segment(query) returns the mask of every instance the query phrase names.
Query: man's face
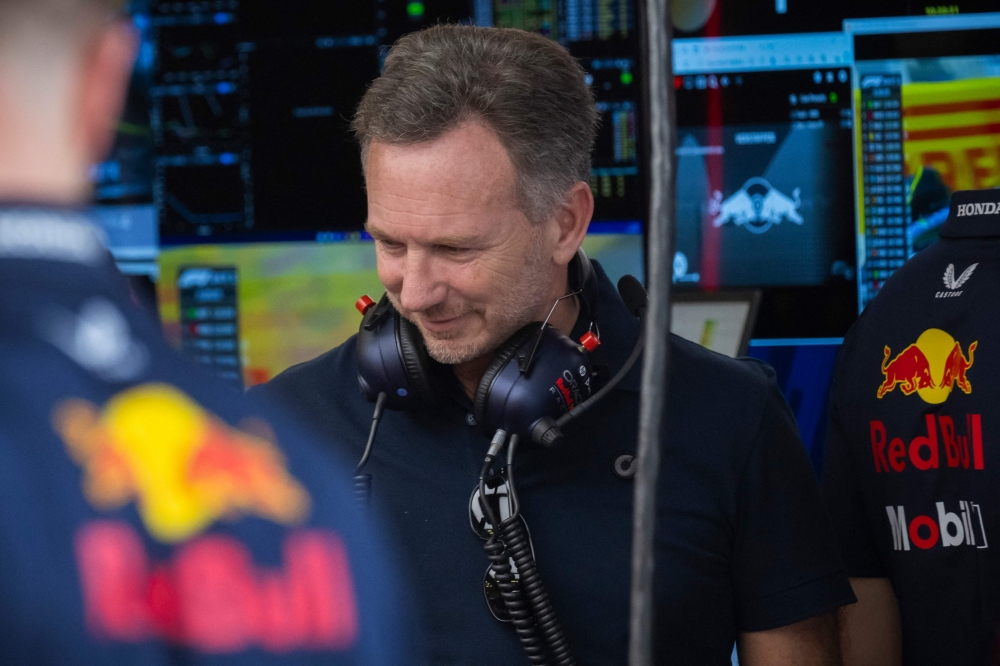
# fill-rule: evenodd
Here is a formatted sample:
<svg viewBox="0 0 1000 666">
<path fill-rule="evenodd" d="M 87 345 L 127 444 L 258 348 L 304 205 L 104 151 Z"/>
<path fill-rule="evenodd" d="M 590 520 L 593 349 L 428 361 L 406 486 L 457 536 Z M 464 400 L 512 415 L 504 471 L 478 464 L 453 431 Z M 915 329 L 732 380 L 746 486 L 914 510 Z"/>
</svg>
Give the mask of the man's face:
<svg viewBox="0 0 1000 666">
<path fill-rule="evenodd" d="M 479 358 L 493 351 L 519 327 L 542 316 L 558 271 L 550 251 L 559 234 L 547 223 L 533 226 L 516 205 L 514 170 L 506 151 L 492 132 L 476 122 L 468 122 L 431 141 L 405 146 L 372 143 L 366 170 L 368 205 L 368 230 L 375 239 L 379 277 L 396 309 L 421 330 L 429 354 L 441 363 L 458 364 Z"/>
</svg>

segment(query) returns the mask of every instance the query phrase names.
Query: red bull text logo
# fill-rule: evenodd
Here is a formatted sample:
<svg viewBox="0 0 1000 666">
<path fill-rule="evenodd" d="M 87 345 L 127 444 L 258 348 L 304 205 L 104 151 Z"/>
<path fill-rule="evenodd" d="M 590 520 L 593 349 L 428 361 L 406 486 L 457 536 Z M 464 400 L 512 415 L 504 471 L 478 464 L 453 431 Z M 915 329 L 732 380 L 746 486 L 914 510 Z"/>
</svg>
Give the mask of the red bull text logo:
<svg viewBox="0 0 1000 666">
<path fill-rule="evenodd" d="M 256 566 L 246 546 L 229 536 L 205 535 L 179 546 L 168 562 L 150 562 L 139 534 L 128 524 L 115 521 L 88 522 L 77 534 L 75 542 L 88 630 L 98 639 L 131 642 L 159 639 L 206 653 L 232 653 L 254 648 L 280 653 L 298 649 L 339 651 L 351 647 L 358 632 L 356 601 L 346 549 L 336 534 L 313 530 L 292 531 L 284 543 L 283 570 Z"/>
<path fill-rule="evenodd" d="M 870 421 L 870 431 L 872 452 L 876 472 L 903 472 L 908 464 L 921 471 L 940 469 L 941 463 L 938 428 L 941 433 L 940 441 L 943 445 L 946 467 L 981 470 L 985 468 L 981 414 L 970 414 L 965 417 L 965 435 L 961 434 L 951 416 L 936 416 L 928 413 L 925 417 L 926 434 L 915 437 L 907 445 L 901 437 L 889 439 L 886 428 L 882 421 Z"/>
<path fill-rule="evenodd" d="M 566 384 L 561 377 L 557 379 L 556 384 L 569 410 L 572 410 L 575 406 L 575 402 L 572 394 L 570 390 L 566 385 Z"/>
<path fill-rule="evenodd" d="M 72 457 L 84 469 L 83 492 L 90 503 L 100 510 L 115 510 L 133 501 L 150 535 L 165 543 L 181 542 L 204 530 L 218 520 L 254 515 L 282 524 L 295 524 L 306 517 L 310 500 L 304 488 L 287 472 L 283 457 L 265 423 L 246 424 L 259 434 L 231 428 L 170 385 L 147 384 L 124 391 L 110 400 L 103 410 L 84 400 L 68 400 L 58 405 L 53 414 L 54 427 L 63 439 Z"/>
<path fill-rule="evenodd" d="M 937 329 L 928 329 L 914 342 L 893 358 L 890 348 L 886 345 L 881 369 L 884 379 L 877 392 L 879 400 L 899 387 L 902 393 L 907 396 L 917 393 L 921 399 L 930 404 L 945 403 L 955 386 L 968 395 L 972 392 L 972 386 L 966 374 L 973 364 L 977 341 L 969 344 L 967 357 L 963 352 L 961 344 L 944 331 Z"/>
<path fill-rule="evenodd" d="M 571 371 L 565 370 L 560 377 L 557 378 L 553 386 L 548 387 L 550 394 L 556 398 L 558 405 L 560 397 L 567 411 L 573 410 L 577 404 L 583 401 L 580 385 Z M 585 378 L 584 385 L 590 387 L 590 378 L 586 376 L 587 372 L 586 367 L 580 366 L 580 378 Z"/>
<path fill-rule="evenodd" d="M 908 523 L 904 506 L 885 506 L 887 513 L 895 551 L 910 551 L 912 545 L 921 550 L 931 549 L 940 543 L 942 547 L 968 546 L 983 549 L 988 548 L 980 505 L 966 501 L 958 501 L 958 513 L 946 511 L 945 502 L 936 502 L 936 520 L 930 515 L 916 515 Z"/>
</svg>

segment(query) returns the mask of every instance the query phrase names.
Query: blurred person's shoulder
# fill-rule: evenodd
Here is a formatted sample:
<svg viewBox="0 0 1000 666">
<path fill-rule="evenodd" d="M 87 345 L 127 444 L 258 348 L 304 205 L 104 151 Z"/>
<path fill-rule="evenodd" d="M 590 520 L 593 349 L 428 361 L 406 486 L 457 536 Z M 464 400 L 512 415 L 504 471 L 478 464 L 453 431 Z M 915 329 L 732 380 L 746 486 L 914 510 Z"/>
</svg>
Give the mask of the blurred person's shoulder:
<svg viewBox="0 0 1000 666">
<path fill-rule="evenodd" d="M 144 664 L 175 648 L 245 657 L 255 653 L 326 652 L 336 660 L 402 664 L 408 624 L 402 617 L 401 585 L 375 520 L 359 515 L 350 491 L 348 468 L 308 437 L 279 407 L 242 396 L 238 389 L 208 375 L 165 345 L 152 319 L 132 302 L 124 281 L 105 253 L 91 266 L 72 261 L 75 250 L 61 237 L 27 227 L 0 239 L 0 300 L 6 313 L 0 324 L 0 489 L 4 511 L 0 513 L 0 612 L 16 640 L 0 644 L 0 658 L 58 663 L 72 650 L 75 658 L 97 664 L 122 659 Z"/>
</svg>

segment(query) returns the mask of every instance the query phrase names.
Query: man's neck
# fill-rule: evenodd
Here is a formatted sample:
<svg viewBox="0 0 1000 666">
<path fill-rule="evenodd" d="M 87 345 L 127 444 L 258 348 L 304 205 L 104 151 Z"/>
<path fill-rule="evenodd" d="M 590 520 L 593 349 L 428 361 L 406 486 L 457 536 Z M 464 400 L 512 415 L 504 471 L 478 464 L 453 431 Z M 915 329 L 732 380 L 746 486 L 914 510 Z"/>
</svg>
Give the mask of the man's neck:
<svg viewBox="0 0 1000 666">
<path fill-rule="evenodd" d="M 54 178 L 36 177 L 34 173 L 26 172 L 18 173 L 15 166 L 8 169 L 5 164 L 0 164 L 0 201 L 14 203 L 75 207 L 81 205 L 89 199 L 87 183 L 69 178 L 60 178 L 56 173 Z"/>
<path fill-rule="evenodd" d="M 48 128 L 19 115 L 19 110 L 0 104 L 0 200 L 17 203 L 48 204 L 60 206 L 74 206 L 84 204 L 92 198 L 92 187 L 87 178 L 88 163 L 73 146 L 68 133 L 60 127 Z"/>
<path fill-rule="evenodd" d="M 467 396 L 473 400 L 480 382 L 486 370 L 494 358 L 493 352 L 464 363 L 452 366 L 455 375 Z M 549 321 L 549 325 L 566 335 L 570 334 L 576 324 L 580 311 L 579 297 L 576 296 L 559 301 Z"/>
</svg>

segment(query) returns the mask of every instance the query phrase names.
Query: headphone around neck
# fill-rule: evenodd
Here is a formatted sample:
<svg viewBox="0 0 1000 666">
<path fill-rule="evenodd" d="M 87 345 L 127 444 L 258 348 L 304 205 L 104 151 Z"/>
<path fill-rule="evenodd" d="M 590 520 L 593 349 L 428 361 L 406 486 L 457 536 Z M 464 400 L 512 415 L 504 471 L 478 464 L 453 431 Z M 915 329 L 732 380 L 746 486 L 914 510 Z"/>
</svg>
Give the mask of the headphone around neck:
<svg viewBox="0 0 1000 666">
<path fill-rule="evenodd" d="M 556 420 L 587 400 L 592 392 L 593 368 L 588 354 L 600 344 L 598 337 L 588 332 L 578 344 L 552 327 L 533 321 L 517 331 L 497 349 L 474 394 L 473 415 L 477 423 L 488 436 L 499 430 L 545 445 L 555 444 L 556 438 L 542 436 Z M 386 294 L 376 303 L 365 295 L 356 304 L 363 315 L 357 342 L 358 381 L 367 399 L 395 410 L 410 410 L 430 407 L 440 399 L 442 393 L 419 330 L 393 307 Z M 583 308 L 591 319 L 595 317 L 596 289 L 591 262 L 581 248 L 570 264 L 571 289 L 580 293 Z"/>
</svg>

